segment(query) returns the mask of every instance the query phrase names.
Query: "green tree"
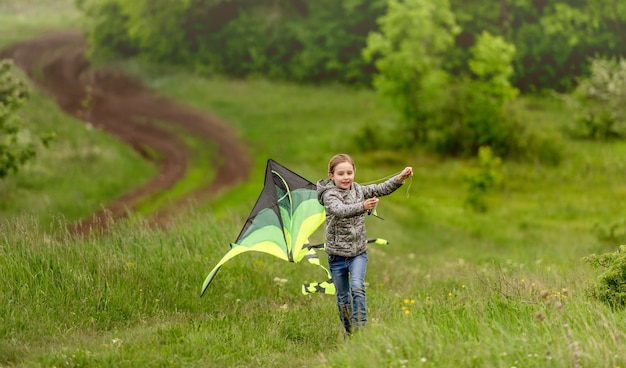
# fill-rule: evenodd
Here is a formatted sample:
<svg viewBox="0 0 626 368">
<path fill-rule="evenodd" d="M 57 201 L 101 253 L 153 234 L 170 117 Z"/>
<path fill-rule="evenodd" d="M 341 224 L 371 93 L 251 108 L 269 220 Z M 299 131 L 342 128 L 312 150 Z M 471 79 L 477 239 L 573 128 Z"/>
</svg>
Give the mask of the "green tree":
<svg viewBox="0 0 626 368">
<path fill-rule="evenodd" d="M 17 172 L 21 166 L 36 155 L 37 146 L 36 141 L 32 139 L 29 131 L 24 129 L 19 118 L 14 113 L 28 100 L 29 93 L 25 83 L 12 74 L 12 63 L 7 60 L 0 60 L 0 179 L 4 178 L 12 172 Z M 51 137 L 48 136 L 40 138 L 45 145 Z"/>
<path fill-rule="evenodd" d="M 447 94 L 441 110 L 435 117 L 436 124 L 431 135 L 433 144 L 438 151 L 446 154 L 468 156 L 475 156 L 480 146 L 489 145 L 496 155 L 511 156 L 516 147 L 521 146 L 520 142 L 522 129 L 519 122 L 505 111 L 507 104 L 515 99 L 520 92 L 509 82 L 514 72 L 512 64 L 516 48 L 499 36 L 494 36 L 484 31 L 477 39 L 476 44 L 470 48 L 472 57 L 468 62 L 471 73 L 470 77 L 459 77 L 446 88 Z"/>
<path fill-rule="evenodd" d="M 488 32 L 483 31 L 476 43 L 471 49 L 472 58 L 469 62 L 469 68 L 480 82 L 479 86 L 481 92 L 486 94 L 492 98 L 496 104 L 501 105 L 516 98 L 519 93 L 518 89 L 511 85 L 511 78 L 513 77 L 514 71 L 512 64 L 516 51 L 515 46 L 506 42 L 501 36 L 494 36 Z"/>
<path fill-rule="evenodd" d="M 401 113 L 408 126 L 412 142 L 425 141 L 428 128 L 427 124 L 439 108 L 442 96 L 448 83 L 448 73 L 443 69 L 444 55 L 453 46 L 455 35 L 460 32 L 447 0 L 408 0 L 404 1 L 390 0 L 386 14 L 379 19 L 380 31 L 370 33 L 363 54 L 366 60 L 374 60 L 377 72 L 374 78 L 374 85 L 382 95 L 389 97 Z"/>
</svg>

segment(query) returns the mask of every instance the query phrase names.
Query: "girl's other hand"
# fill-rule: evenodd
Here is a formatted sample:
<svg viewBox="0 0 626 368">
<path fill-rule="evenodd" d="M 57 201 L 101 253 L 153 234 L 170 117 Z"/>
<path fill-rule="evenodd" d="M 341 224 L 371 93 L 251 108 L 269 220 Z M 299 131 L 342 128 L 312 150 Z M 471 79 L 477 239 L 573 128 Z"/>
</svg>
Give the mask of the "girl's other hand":
<svg viewBox="0 0 626 368">
<path fill-rule="evenodd" d="M 398 175 L 398 179 L 399 177 L 400 181 L 403 181 L 408 178 L 412 176 L 413 176 L 413 172 L 412 167 L 407 167 Z"/>
</svg>

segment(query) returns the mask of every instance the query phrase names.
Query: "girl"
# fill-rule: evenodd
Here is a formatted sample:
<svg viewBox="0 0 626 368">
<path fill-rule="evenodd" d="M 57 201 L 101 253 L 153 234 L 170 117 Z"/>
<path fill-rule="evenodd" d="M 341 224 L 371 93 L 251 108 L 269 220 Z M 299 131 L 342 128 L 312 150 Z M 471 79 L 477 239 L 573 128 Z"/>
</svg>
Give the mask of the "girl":
<svg viewBox="0 0 626 368">
<path fill-rule="evenodd" d="M 412 167 L 407 167 L 399 174 L 383 183 L 362 186 L 354 182 L 355 170 L 355 164 L 351 157 L 345 154 L 338 154 L 331 158 L 328 167 L 329 179 L 323 179 L 317 182 L 318 201 L 326 208 L 326 224 L 325 249 L 328 254 L 328 263 L 336 290 L 337 303 L 340 320 L 347 333 L 351 334 L 353 330 L 363 327 L 367 323 L 366 306 L 366 299 L 364 281 L 367 263 L 367 240 L 365 226 L 365 214 L 372 211 L 376 206 L 379 197 L 391 194 L 403 184 L 405 179 L 413 175 Z"/>
</svg>

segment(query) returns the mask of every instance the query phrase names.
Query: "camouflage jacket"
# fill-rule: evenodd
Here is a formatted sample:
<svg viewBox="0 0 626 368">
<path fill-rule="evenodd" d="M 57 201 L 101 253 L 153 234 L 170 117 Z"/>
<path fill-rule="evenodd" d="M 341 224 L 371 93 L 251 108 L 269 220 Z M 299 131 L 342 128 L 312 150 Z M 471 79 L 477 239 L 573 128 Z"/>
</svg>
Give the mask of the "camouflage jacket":
<svg viewBox="0 0 626 368">
<path fill-rule="evenodd" d="M 363 186 L 354 182 L 350 190 L 339 189 L 330 179 L 323 179 L 317 182 L 317 193 L 319 202 L 326 208 L 326 228 L 325 249 L 328 254 L 346 257 L 353 257 L 367 251 L 367 239 L 365 227 L 365 215 L 367 211 L 363 209 L 363 202 L 368 198 L 385 196 L 390 194 L 403 185 L 394 177 L 382 183 Z"/>
</svg>

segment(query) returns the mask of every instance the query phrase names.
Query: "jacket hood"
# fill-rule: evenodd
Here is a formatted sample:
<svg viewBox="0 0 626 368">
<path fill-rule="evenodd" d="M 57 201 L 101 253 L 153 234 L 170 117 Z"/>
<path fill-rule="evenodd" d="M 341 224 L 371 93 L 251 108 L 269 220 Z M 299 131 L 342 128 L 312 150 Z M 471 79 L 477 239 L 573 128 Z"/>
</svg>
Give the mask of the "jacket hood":
<svg viewBox="0 0 626 368">
<path fill-rule="evenodd" d="M 324 205 L 323 200 L 323 196 L 326 191 L 330 190 L 339 189 L 335 185 L 333 181 L 328 178 L 326 179 L 322 179 L 317 182 L 317 194 L 318 200 L 320 204 Z"/>
</svg>

